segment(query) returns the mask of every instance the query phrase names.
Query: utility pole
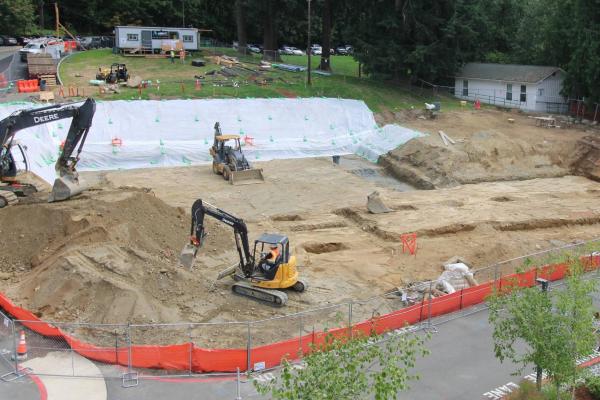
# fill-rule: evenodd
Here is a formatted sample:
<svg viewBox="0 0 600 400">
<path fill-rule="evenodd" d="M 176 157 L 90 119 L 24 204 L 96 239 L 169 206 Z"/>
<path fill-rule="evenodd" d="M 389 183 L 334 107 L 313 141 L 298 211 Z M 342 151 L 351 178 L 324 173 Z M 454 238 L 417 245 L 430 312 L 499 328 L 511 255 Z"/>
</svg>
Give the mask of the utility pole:
<svg viewBox="0 0 600 400">
<path fill-rule="evenodd" d="M 185 27 L 185 0 L 182 0 L 182 27 L 186 28 Z"/>
<path fill-rule="evenodd" d="M 307 0 L 308 4 L 308 23 L 307 46 L 307 57 L 308 61 L 307 70 L 307 85 L 311 87 L 311 0 Z"/>
</svg>

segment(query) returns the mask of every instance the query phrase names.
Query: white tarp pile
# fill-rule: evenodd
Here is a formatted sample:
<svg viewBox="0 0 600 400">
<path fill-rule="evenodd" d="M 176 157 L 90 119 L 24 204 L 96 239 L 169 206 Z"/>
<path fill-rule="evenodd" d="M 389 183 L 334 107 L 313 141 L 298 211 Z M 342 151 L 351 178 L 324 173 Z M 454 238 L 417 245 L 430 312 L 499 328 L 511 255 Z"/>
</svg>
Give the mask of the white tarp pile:
<svg viewBox="0 0 600 400">
<path fill-rule="evenodd" d="M 213 141 L 214 124 L 218 121 L 224 134 L 240 134 L 249 161 L 340 155 L 355 153 L 374 162 L 380 155 L 422 134 L 416 131 L 394 125 L 378 127 L 371 112 L 364 102 L 356 100 L 321 98 L 301 99 L 247 99 L 143 101 L 117 101 L 99 102 L 90 132 L 79 163 L 79 170 L 106 170 L 206 164 L 211 162 L 208 150 Z M 27 146 L 27 153 L 32 171 L 50 183 L 55 178 L 53 167 L 58 155 L 61 142 L 67 133 L 71 120 L 61 120 L 18 132 L 17 139 Z M 0 104 L 0 119 L 17 110 L 37 106 L 36 104 Z"/>
</svg>

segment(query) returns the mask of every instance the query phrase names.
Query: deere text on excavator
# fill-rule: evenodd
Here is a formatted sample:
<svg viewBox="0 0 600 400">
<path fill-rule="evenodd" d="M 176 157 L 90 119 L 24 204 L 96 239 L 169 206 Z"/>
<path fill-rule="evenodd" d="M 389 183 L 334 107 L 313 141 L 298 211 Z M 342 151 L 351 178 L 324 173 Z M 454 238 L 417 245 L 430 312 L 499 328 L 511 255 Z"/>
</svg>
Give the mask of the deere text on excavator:
<svg viewBox="0 0 600 400">
<path fill-rule="evenodd" d="M 210 154 L 213 158 L 212 169 L 215 174 L 221 174 L 225 180 L 234 185 L 251 184 L 264 182 L 264 178 L 262 173 L 262 169 L 254 169 L 248 161 L 242 151 L 240 143 L 240 137 L 237 135 L 222 135 L 219 122 L 216 122 L 214 127 L 215 131 L 214 136 L 214 145 L 209 149 Z M 232 141 L 234 146 L 232 146 L 226 144 Z"/>
<path fill-rule="evenodd" d="M 286 304 L 288 297 L 286 293 L 279 289 L 291 289 L 298 292 L 303 292 L 307 286 L 306 282 L 299 279 L 295 256 L 291 255 L 287 236 L 276 234 L 262 234 L 254 243 L 254 248 L 251 253 L 246 223 L 242 220 L 199 199 L 194 202 L 192 208 L 191 241 L 186 245 L 181 253 L 180 260 L 181 265 L 191 269 L 198 251 L 201 247 L 207 234 L 204 227 L 204 216 L 208 215 L 220 221 L 233 228 L 236 245 L 239 258 L 239 263 L 221 272 L 217 279 L 232 275 L 235 282 L 232 286 L 232 291 L 237 294 L 253 298 L 277 306 L 282 306 Z"/>
<path fill-rule="evenodd" d="M 20 130 L 67 118 L 73 118 L 60 155 L 55 165 L 57 175 L 48 200 L 50 202 L 65 200 L 82 192 L 85 188 L 79 180 L 78 174 L 75 168 L 90 128 L 95 111 L 95 101 L 89 97 L 83 104 L 72 103 L 55 105 L 34 109 L 20 110 L 1 120 L 0 121 L 0 208 L 16 204 L 19 197 L 25 197 L 37 192 L 37 188 L 32 184 L 20 182 L 17 177 L 19 173 L 12 150 L 18 149 L 23 159 L 25 171 L 29 170 L 29 164 L 24 147 L 15 138 L 15 134 Z"/>
</svg>

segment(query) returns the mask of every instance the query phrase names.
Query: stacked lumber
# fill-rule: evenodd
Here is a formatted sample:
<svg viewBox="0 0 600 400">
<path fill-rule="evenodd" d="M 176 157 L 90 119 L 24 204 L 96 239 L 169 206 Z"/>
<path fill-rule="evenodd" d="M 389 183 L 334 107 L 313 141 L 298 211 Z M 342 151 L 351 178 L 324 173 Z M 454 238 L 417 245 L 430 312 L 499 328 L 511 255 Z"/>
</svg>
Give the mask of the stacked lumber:
<svg viewBox="0 0 600 400">
<path fill-rule="evenodd" d="M 28 66 L 29 79 L 37 78 L 43 75 L 56 75 L 56 65 L 53 58 L 50 54 L 29 54 L 27 58 Z"/>
<path fill-rule="evenodd" d="M 211 62 L 217 65 L 222 65 L 226 67 L 231 68 L 234 66 L 241 64 L 237 58 L 224 55 L 220 56 L 209 56 L 205 57 Z"/>
</svg>

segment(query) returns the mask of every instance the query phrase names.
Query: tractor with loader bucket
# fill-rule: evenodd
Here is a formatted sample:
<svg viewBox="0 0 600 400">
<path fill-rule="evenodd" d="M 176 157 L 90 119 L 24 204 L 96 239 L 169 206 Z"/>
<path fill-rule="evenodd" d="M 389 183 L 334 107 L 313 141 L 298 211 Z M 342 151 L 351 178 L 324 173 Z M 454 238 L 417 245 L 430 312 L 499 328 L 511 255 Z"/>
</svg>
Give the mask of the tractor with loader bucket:
<svg viewBox="0 0 600 400">
<path fill-rule="evenodd" d="M 209 150 L 210 154 L 213 158 L 212 169 L 214 173 L 222 175 L 224 180 L 228 181 L 234 185 L 239 185 L 260 183 L 264 182 L 262 170 L 253 168 L 242 152 L 239 135 L 223 135 L 221 131 L 219 122 L 216 122 L 214 128 L 215 129 L 213 146 Z"/>
</svg>

